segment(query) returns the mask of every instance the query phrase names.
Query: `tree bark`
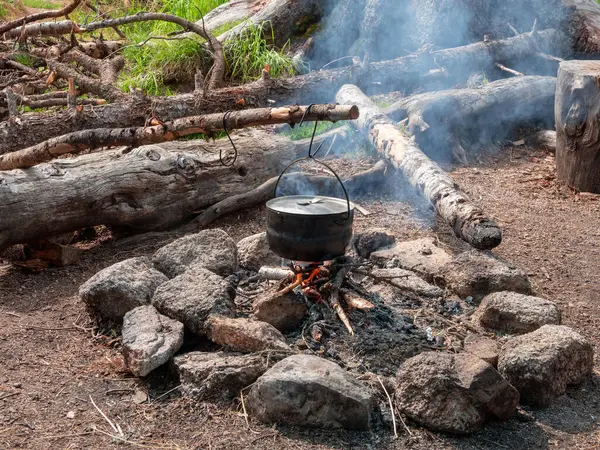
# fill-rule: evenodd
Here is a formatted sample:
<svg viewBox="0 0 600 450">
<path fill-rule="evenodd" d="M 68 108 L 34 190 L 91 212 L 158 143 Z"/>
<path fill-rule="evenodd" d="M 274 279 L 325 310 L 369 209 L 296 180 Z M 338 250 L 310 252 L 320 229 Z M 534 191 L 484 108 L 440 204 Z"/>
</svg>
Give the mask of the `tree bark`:
<svg viewBox="0 0 600 450">
<path fill-rule="evenodd" d="M 78 7 L 82 0 L 75 0 L 70 3 L 61 8 L 62 9 L 41 12 L 34 14 L 28 15 L 0 25 L 0 36 L 8 32 L 8 31 L 24 25 L 28 23 L 35 22 L 49 18 L 56 18 L 68 15 Z"/>
<path fill-rule="evenodd" d="M 355 86 L 347 85 L 341 88 L 336 99 L 341 102 L 355 101 L 361 111 L 361 117 L 355 122 L 360 130 L 368 137 L 380 154 L 389 160 L 397 168 L 403 172 L 410 184 L 432 204 L 437 212 L 450 226 L 456 235 L 478 249 L 492 249 L 501 243 L 502 233 L 496 223 L 488 218 L 456 185 L 446 173 L 426 156 L 414 142 L 395 127 L 392 121 L 382 114 L 375 104 Z"/>
<path fill-rule="evenodd" d="M 195 215 L 198 210 L 206 208 L 226 198 L 248 191 L 281 172 L 285 166 L 306 149 L 306 141 L 293 142 L 286 138 L 252 130 L 233 134 L 232 138 L 241 151 L 234 167 L 223 167 L 219 160 L 219 152 L 231 152 L 231 144 L 225 138 L 212 143 L 184 141 L 140 147 L 134 150 L 120 149 L 80 156 L 76 158 L 60 159 L 28 169 L 0 172 L 0 249 L 12 244 L 34 240 L 99 224 L 127 226 L 142 230 L 149 230 L 176 225 Z"/>
<path fill-rule="evenodd" d="M 600 53 L 600 5 L 594 0 L 561 0 L 562 4 L 571 9 L 571 14 L 568 22 L 570 26 L 573 43 L 573 49 L 577 52 L 588 54 L 596 54 Z"/>
<path fill-rule="evenodd" d="M 387 61 L 370 63 L 363 67 L 359 65 L 335 70 L 316 71 L 305 75 L 281 79 L 263 79 L 244 85 L 195 94 L 184 94 L 168 97 L 148 97 L 130 98 L 120 103 L 85 109 L 75 117 L 67 111 L 52 113 L 33 113 L 22 115 L 19 122 L 0 122 L 0 154 L 28 147 L 53 137 L 84 129 L 99 128 L 115 128 L 144 125 L 147 119 L 154 117 L 167 121 L 183 117 L 244 108 L 272 106 L 273 99 L 279 104 L 298 102 L 323 102 L 333 98 L 337 89 L 346 83 L 357 84 L 367 92 L 375 89 L 388 91 L 396 89 L 409 90 L 417 85 L 429 71 L 444 69 L 444 82 L 452 86 L 457 80 L 466 79 L 474 71 L 479 72 L 492 68 L 496 60 L 527 58 L 540 51 L 558 54 L 557 45 L 565 40 L 561 31 L 545 30 L 534 35 L 526 34 L 500 41 L 483 42 L 437 52 L 418 54 Z"/>
<path fill-rule="evenodd" d="M 0 156 L 0 171 L 28 167 L 51 160 L 61 154 L 76 152 L 103 147 L 112 147 L 122 145 L 137 146 L 172 141 L 193 134 L 202 133 L 210 135 L 219 130 L 229 130 L 255 126 L 287 123 L 292 124 L 298 123 L 303 119 L 308 122 L 317 120 L 326 121 L 355 120 L 359 114 L 358 108 L 354 106 L 336 105 L 312 105 L 307 113 L 307 106 L 297 106 L 274 108 L 265 108 L 182 118 L 171 122 L 155 124 L 146 127 L 84 130 L 57 137 L 28 148 Z"/>
<path fill-rule="evenodd" d="M 600 193 L 600 88 L 598 81 L 600 74 L 600 61 L 578 61 L 574 60 L 561 63 L 558 74 L 556 93 L 555 115 L 556 125 L 556 154 L 557 174 L 559 179 L 565 182 L 571 187 L 580 191 Z"/>
<path fill-rule="evenodd" d="M 553 125 L 554 121 L 553 109 L 556 85 L 556 78 L 550 77 L 525 76 L 491 82 L 476 88 L 468 89 L 457 89 L 419 94 L 402 99 L 382 111 L 396 121 L 408 120 L 408 129 L 415 137 L 420 148 L 437 162 L 447 160 L 446 148 L 467 147 L 473 150 L 484 147 L 494 141 L 501 141 L 509 137 L 514 129 L 526 125 L 535 125 L 547 128 Z M 457 148 L 455 153 L 460 152 Z"/>
</svg>

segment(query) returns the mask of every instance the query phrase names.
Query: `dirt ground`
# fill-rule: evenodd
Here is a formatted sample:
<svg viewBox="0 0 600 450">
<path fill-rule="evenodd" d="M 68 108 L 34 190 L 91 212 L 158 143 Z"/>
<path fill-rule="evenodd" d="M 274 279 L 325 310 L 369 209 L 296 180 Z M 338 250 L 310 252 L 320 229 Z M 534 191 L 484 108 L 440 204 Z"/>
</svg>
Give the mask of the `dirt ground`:
<svg viewBox="0 0 600 450">
<path fill-rule="evenodd" d="M 410 448 L 421 449 L 600 449 L 600 381 L 597 363 L 594 378 L 560 398 L 547 410 L 524 410 L 517 418 L 501 423 L 491 423 L 471 437 L 459 438 L 428 432 L 409 422 L 407 430 L 400 425 L 398 441 L 386 427 L 367 433 L 316 430 L 246 423 L 240 404 L 227 406 L 195 402 L 178 395 L 177 381 L 165 368 L 143 380 L 124 375 L 114 328 L 96 328 L 76 295 L 78 286 L 102 268 L 129 257 L 149 254 L 174 237 L 166 236 L 157 239 L 125 245 L 110 239 L 88 250 L 76 266 L 50 269 L 30 275 L 0 259 L 0 448 L 53 449 L 112 448 L 211 449 L 222 448 L 375 449 Z M 478 166 L 454 170 L 455 179 L 477 203 L 498 220 L 504 231 L 504 243 L 494 252 L 528 271 L 537 294 L 554 299 L 562 308 L 564 323 L 577 329 L 600 348 L 600 198 L 572 193 L 554 182 L 553 155 L 529 149 L 506 149 Z M 358 201 L 372 214 L 356 218 L 356 229 L 379 225 L 393 229 L 399 240 L 428 235 L 436 236 L 452 250 L 464 249 L 445 225 L 436 223 L 433 214 L 425 206 L 408 204 L 402 185 L 395 186 L 400 195 L 393 199 Z M 264 230 L 264 214 L 260 208 L 229 216 L 212 225 L 223 228 L 237 239 Z M 121 429 L 126 440 L 115 438 Z"/>
</svg>

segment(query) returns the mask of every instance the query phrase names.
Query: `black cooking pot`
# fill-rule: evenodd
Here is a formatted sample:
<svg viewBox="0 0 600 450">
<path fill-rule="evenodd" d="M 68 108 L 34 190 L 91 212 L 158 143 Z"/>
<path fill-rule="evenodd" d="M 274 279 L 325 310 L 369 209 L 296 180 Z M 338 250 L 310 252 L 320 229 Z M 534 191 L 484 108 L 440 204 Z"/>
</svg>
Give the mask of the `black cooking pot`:
<svg viewBox="0 0 600 450">
<path fill-rule="evenodd" d="M 293 161 L 280 175 L 275 188 L 275 197 L 267 202 L 267 239 L 270 249 L 275 253 L 283 258 L 295 261 L 314 262 L 329 260 L 345 254 L 351 242 L 353 233 L 352 229 L 354 210 L 346 190 L 341 180 L 331 167 L 311 156 Z M 277 188 L 284 173 L 294 164 L 307 159 L 311 159 L 323 165 L 332 172 L 341 185 L 345 195 L 345 199 L 324 196 L 302 195 L 294 195 L 277 197 Z"/>
</svg>

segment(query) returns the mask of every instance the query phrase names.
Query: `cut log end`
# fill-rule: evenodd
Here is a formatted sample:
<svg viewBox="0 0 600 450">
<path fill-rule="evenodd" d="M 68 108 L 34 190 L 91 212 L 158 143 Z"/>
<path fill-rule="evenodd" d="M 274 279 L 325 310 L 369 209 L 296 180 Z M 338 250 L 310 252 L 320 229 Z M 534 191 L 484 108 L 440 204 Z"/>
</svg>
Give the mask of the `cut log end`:
<svg viewBox="0 0 600 450">
<path fill-rule="evenodd" d="M 576 190 L 595 193 L 600 193 L 600 85 L 600 62 L 576 60 L 561 62 L 558 74 L 555 103 L 556 139 L 556 154 L 557 174 L 559 179 Z"/>
<path fill-rule="evenodd" d="M 500 245 L 502 241 L 502 231 L 494 221 L 487 219 L 488 220 L 466 222 L 457 232 L 457 235 L 463 239 L 475 248 L 482 250 L 490 250 Z"/>
</svg>

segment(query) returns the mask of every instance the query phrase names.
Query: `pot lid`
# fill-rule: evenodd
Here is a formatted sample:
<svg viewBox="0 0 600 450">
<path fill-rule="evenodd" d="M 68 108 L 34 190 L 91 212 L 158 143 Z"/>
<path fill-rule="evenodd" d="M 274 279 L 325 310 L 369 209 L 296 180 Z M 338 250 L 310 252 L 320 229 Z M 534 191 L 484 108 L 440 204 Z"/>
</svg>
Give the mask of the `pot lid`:
<svg viewBox="0 0 600 450">
<path fill-rule="evenodd" d="M 348 211 L 348 205 L 345 199 L 314 195 L 294 195 L 279 197 L 269 200 L 266 204 L 268 208 L 274 211 L 282 213 L 301 215 L 321 215 L 340 214 Z M 351 210 L 354 209 L 353 203 L 350 203 Z"/>
</svg>

